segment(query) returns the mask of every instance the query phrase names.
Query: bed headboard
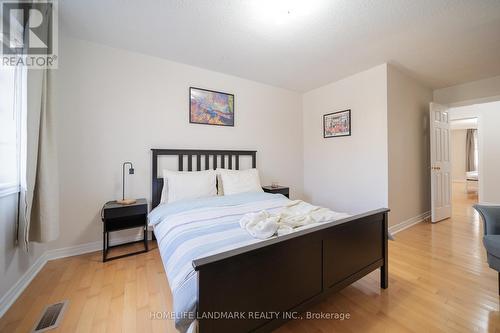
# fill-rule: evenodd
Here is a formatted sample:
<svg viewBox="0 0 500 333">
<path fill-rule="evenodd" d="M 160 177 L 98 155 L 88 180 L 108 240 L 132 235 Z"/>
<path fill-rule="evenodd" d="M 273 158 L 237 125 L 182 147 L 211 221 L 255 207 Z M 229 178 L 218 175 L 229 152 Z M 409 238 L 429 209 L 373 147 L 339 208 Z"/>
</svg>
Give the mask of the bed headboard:
<svg viewBox="0 0 500 333">
<path fill-rule="evenodd" d="M 256 167 L 256 151 L 250 150 L 204 150 L 182 149 L 152 149 L 152 208 L 154 208 L 160 203 L 163 186 L 163 178 L 158 176 L 158 157 L 172 155 L 177 156 L 178 162 L 178 171 L 202 171 L 202 162 L 204 162 L 204 170 L 208 170 L 211 165 L 214 170 L 218 167 L 218 159 L 220 162 L 220 168 L 226 168 L 226 155 L 227 157 L 227 168 L 239 170 L 240 166 L 240 156 L 251 156 L 252 169 Z M 185 169 L 184 156 L 187 156 L 187 170 Z"/>
</svg>

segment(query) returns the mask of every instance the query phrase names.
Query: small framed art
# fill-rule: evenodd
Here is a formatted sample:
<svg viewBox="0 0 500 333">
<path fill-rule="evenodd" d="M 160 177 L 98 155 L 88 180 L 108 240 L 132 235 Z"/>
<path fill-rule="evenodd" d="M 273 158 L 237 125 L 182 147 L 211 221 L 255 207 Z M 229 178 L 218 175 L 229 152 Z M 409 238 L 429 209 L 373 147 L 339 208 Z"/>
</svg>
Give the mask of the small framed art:
<svg viewBox="0 0 500 333">
<path fill-rule="evenodd" d="M 234 95 L 222 92 L 214 91 L 205 89 L 190 87 L 189 92 L 190 90 L 190 123 L 224 126 L 234 126 Z"/>
<path fill-rule="evenodd" d="M 347 136 L 351 136 L 351 109 L 342 111 L 336 112 L 323 115 L 323 130 L 324 138 L 338 137 Z"/>
</svg>

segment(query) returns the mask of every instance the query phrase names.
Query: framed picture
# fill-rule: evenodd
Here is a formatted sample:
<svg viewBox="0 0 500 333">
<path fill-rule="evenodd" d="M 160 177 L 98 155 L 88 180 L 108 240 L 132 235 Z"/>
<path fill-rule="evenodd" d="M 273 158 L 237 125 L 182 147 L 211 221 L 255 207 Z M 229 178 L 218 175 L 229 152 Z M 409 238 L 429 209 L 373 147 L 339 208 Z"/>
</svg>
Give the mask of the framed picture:
<svg viewBox="0 0 500 333">
<path fill-rule="evenodd" d="M 331 113 L 323 115 L 323 126 L 324 138 L 347 136 L 351 136 L 351 109 L 347 110 Z"/>
<path fill-rule="evenodd" d="M 234 126 L 234 95 L 226 93 L 209 90 L 198 88 L 190 87 L 190 123 L 226 126 Z"/>
</svg>

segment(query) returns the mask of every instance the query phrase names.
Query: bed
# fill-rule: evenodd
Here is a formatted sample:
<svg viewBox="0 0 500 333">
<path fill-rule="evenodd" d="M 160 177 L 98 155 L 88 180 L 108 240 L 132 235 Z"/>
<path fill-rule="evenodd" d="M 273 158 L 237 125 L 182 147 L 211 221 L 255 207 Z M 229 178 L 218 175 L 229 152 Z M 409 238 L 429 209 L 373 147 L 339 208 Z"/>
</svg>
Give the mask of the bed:
<svg viewBox="0 0 500 333">
<path fill-rule="evenodd" d="M 149 216 L 172 291 L 176 326 L 183 333 L 197 326 L 198 332 L 269 332 L 328 295 L 345 287 L 376 269 L 380 269 L 380 287 L 388 288 L 387 235 L 387 217 L 388 209 L 384 208 L 345 218 L 300 228 L 292 233 L 264 240 L 252 238 L 236 222 L 246 213 L 264 210 L 271 212 L 281 209 L 290 200 L 279 194 L 259 193 L 244 193 L 228 196 L 182 201 L 160 206 L 160 200 L 164 179 L 158 176 L 158 158 L 166 155 L 178 158 L 177 170 L 189 171 L 220 167 L 239 170 L 241 157 L 251 157 L 251 167 L 256 167 L 256 151 L 228 150 L 198 150 L 152 149 L 152 211 Z"/>
<path fill-rule="evenodd" d="M 479 178 L 478 171 L 469 171 L 467 172 L 466 173 L 466 192 L 468 193 L 472 191 L 476 191 L 477 193 L 478 188 L 478 184 Z"/>
</svg>

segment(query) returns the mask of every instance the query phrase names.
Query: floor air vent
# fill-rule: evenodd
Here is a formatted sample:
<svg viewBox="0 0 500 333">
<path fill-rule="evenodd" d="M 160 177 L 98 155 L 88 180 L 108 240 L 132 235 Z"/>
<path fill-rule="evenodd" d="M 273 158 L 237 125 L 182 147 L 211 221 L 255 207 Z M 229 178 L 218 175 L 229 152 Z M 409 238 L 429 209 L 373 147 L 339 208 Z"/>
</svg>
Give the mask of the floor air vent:
<svg viewBox="0 0 500 333">
<path fill-rule="evenodd" d="M 65 301 L 60 302 L 47 306 L 33 331 L 35 333 L 44 332 L 48 330 L 52 329 L 58 326 L 63 316 L 65 310 L 69 301 L 65 299 Z"/>
</svg>

